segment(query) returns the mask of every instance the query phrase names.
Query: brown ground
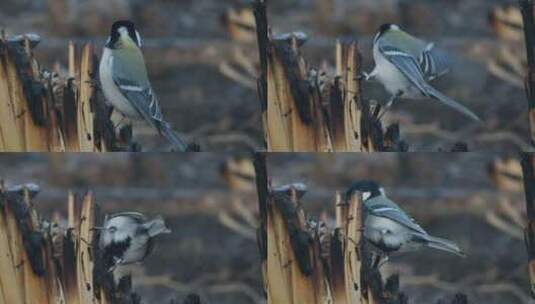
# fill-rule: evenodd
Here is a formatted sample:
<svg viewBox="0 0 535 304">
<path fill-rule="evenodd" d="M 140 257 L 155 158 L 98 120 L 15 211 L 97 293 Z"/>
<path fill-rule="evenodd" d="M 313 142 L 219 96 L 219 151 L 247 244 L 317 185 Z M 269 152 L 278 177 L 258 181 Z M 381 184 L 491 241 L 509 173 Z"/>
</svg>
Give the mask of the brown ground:
<svg viewBox="0 0 535 304">
<path fill-rule="evenodd" d="M 42 190 L 35 200 L 37 208 L 44 218 L 49 218 L 54 211 L 65 212 L 67 190 L 83 191 L 88 189 L 94 192 L 97 202 L 105 213 L 124 211 L 139 211 L 151 216 L 162 214 L 173 232 L 159 238 L 154 252 L 139 269 L 134 278 L 135 289 L 141 294 L 144 303 L 167 303 L 171 299 L 182 300 L 187 293 L 197 293 L 201 295 L 204 303 L 262 303 L 263 294 L 258 252 L 255 239 L 224 224 L 219 218 L 226 214 L 243 224 L 247 233 L 254 233 L 254 228 L 237 215 L 232 203 L 241 202 L 254 218 L 257 204 L 255 193 L 231 192 L 219 175 L 219 168 L 227 156 L 201 153 L 193 155 L 144 154 L 140 156 L 123 154 L 102 156 L 86 155 L 57 156 L 53 155 L 0 155 L 0 169 L 3 179 L 9 184 L 31 181 L 40 185 Z"/>
<path fill-rule="evenodd" d="M 38 55 L 46 67 L 55 61 L 65 62 L 66 40 L 71 39 L 81 42 L 93 41 L 100 48 L 106 38 L 109 25 L 117 18 L 130 18 L 137 23 L 145 41 L 144 49 L 153 84 L 160 97 L 164 114 L 175 127 L 190 138 L 199 141 L 207 151 L 263 147 L 259 103 L 254 89 L 243 86 L 220 73 L 220 63 L 231 60 L 235 48 L 244 48 L 246 57 L 255 62 L 257 54 L 254 46 L 231 42 L 219 18 L 228 8 L 249 2 L 234 0 L 210 0 L 182 1 L 100 0 L 88 1 L 44 0 L 26 1 L 4 0 L 0 5 L 0 27 L 5 27 L 8 34 L 32 31 L 43 35 L 43 41 L 38 48 Z M 437 83 L 437 87 L 475 111 L 485 121 L 482 126 L 473 125 L 456 113 L 434 103 L 405 101 L 396 104 L 387 119 L 401 122 L 402 136 L 409 142 L 411 150 L 426 150 L 449 149 L 456 140 L 467 141 L 471 150 L 495 151 L 527 149 L 528 133 L 525 96 L 522 89 L 500 80 L 490 74 L 485 66 L 494 56 L 498 44 L 488 25 L 488 13 L 496 5 L 511 1 L 485 0 L 462 1 L 404 0 L 369 0 L 355 1 L 333 0 L 336 4 L 333 11 L 325 10 L 319 4 L 327 1 L 301 0 L 272 0 L 268 2 L 270 22 L 274 32 L 301 30 L 309 34 L 311 40 L 304 46 L 305 55 L 313 66 L 318 66 L 323 59 L 333 64 L 335 38 L 346 35 L 359 39 L 364 57 L 365 71 L 371 68 L 370 40 L 378 26 L 385 22 L 399 23 L 403 28 L 442 47 L 457 59 L 452 72 Z M 147 149 L 164 149 L 148 130 L 139 130 L 142 145 Z M 365 96 L 380 101 L 387 98 L 381 86 L 373 83 L 365 86 Z M 62 2 L 78 4 L 61 8 Z"/>
<path fill-rule="evenodd" d="M 276 154 L 268 155 L 268 170 L 274 186 L 292 182 L 304 182 L 310 189 L 301 202 L 309 216 L 318 217 L 323 212 L 327 212 L 332 218 L 334 210 L 333 195 L 335 191 L 343 191 L 354 181 L 361 179 L 373 179 L 384 185 L 387 194 L 418 221 L 430 234 L 454 240 L 467 253 L 467 258 L 461 258 L 430 249 L 396 256 L 382 269 L 382 274 L 400 273 L 401 290 L 407 294 L 411 303 L 436 303 L 438 299 L 451 298 L 457 291 L 467 294 L 470 303 L 529 303 L 529 294 L 525 248 L 522 238 L 522 227 L 506 219 L 498 206 L 499 202 L 508 202 L 521 218 L 525 218 L 523 192 L 499 192 L 492 184 L 487 176 L 486 167 L 492 157 L 473 153 L 463 154 L 433 154 L 413 153 L 402 155 L 387 154 L 363 155 L 338 155 L 334 157 L 327 156 Z M 491 214 L 497 214 L 513 230 L 512 234 L 496 228 L 488 219 Z"/>
</svg>

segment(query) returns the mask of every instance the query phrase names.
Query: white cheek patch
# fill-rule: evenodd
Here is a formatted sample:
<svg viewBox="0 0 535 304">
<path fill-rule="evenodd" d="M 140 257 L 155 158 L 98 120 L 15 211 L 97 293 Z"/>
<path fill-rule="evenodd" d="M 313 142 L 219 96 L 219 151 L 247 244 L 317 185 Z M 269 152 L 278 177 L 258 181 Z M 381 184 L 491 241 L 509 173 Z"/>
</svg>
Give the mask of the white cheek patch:
<svg viewBox="0 0 535 304">
<path fill-rule="evenodd" d="M 118 33 L 122 36 L 126 36 L 124 35 L 128 36 L 128 31 L 126 27 L 121 27 L 118 29 Z"/>
<path fill-rule="evenodd" d="M 372 192 L 363 192 L 362 194 L 362 198 L 364 201 L 368 199 L 369 197 L 370 199 L 371 193 Z"/>
</svg>

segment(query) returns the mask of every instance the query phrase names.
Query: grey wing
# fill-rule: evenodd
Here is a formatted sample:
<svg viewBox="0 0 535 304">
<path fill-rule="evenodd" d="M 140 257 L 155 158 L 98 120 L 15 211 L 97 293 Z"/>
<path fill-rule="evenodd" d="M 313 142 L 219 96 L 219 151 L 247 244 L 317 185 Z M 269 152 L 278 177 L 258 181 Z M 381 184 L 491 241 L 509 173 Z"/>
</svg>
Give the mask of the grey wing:
<svg viewBox="0 0 535 304">
<path fill-rule="evenodd" d="M 150 87 L 145 87 L 133 82 L 119 77 L 113 78 L 120 91 L 140 115 L 142 117 L 152 125 L 159 129 L 159 127 L 162 121 L 162 115 L 157 98 Z"/>
<path fill-rule="evenodd" d="M 383 197 L 381 201 L 374 202 L 373 200 L 368 201 L 366 205 L 368 212 L 376 216 L 390 219 L 403 225 L 410 229 L 423 234 L 427 234 L 427 232 L 411 218 L 403 211 L 393 202 L 388 199 Z"/>
<path fill-rule="evenodd" d="M 379 44 L 380 51 L 387 60 L 396 66 L 423 95 L 429 97 L 433 97 L 438 101 L 449 106 L 476 121 L 480 121 L 479 117 L 472 112 L 467 108 L 459 103 L 439 92 L 426 82 L 424 73 L 417 59 L 409 54 L 406 53 L 397 48 L 387 44 Z M 436 68 L 432 68 L 434 72 L 439 71 Z M 431 68 L 428 67 L 429 72 Z M 436 74 L 434 77 L 438 77 Z"/>
<path fill-rule="evenodd" d="M 419 66 L 420 66 L 423 73 L 428 81 L 430 81 L 442 76 L 448 72 L 451 64 L 451 60 L 449 56 L 444 52 L 434 47 L 434 43 L 429 43 L 424 49 L 418 59 Z"/>
<path fill-rule="evenodd" d="M 393 46 L 383 43 L 379 43 L 378 47 L 380 52 L 387 60 L 393 64 L 408 78 L 410 82 L 420 90 L 424 95 L 428 95 L 425 88 L 427 84 L 424 78 L 423 72 L 419 64 L 417 59 L 411 55 Z"/>
</svg>

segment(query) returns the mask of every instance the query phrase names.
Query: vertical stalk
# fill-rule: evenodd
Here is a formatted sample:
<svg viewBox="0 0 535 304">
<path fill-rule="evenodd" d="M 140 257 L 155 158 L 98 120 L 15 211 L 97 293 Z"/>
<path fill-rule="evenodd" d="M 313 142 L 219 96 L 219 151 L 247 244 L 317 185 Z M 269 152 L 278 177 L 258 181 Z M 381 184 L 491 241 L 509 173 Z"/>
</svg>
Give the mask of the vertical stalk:
<svg viewBox="0 0 535 304">
<path fill-rule="evenodd" d="M 534 11 L 534 5 L 533 0 L 519 0 L 523 18 L 523 24 L 526 48 L 527 52 L 528 69 L 525 79 L 525 88 L 528 101 L 528 114 L 530 127 L 531 141 L 533 146 L 535 143 L 535 34 Z"/>
<path fill-rule="evenodd" d="M 103 152 L 119 148 L 115 139 L 113 126 L 106 112 L 101 109 L 106 107 L 96 99 L 94 84 L 96 71 L 94 48 L 87 43 L 78 55 L 75 43 L 69 43 L 68 54 L 69 70 L 63 83 L 60 75 L 56 80 L 48 73 L 41 73 L 38 63 L 34 57 L 30 42 L 26 40 L 24 46 L 19 43 L 0 39 L 0 151 L 15 152 L 80 152 Z"/>
<path fill-rule="evenodd" d="M 528 221 L 527 225 L 524 231 L 524 235 L 528 257 L 528 268 L 530 280 L 530 286 L 531 296 L 535 299 L 535 159 L 535 155 L 526 153 L 522 155 L 522 161 L 523 176 L 526 200 L 526 206 Z"/>
<path fill-rule="evenodd" d="M 260 101 L 262 117 L 265 135 L 265 138 L 268 139 L 267 134 L 267 109 L 268 87 L 267 79 L 268 77 L 268 54 L 267 56 L 269 42 L 268 33 L 268 25 L 265 0 L 257 0 L 253 2 L 253 9 L 256 25 L 258 49 L 260 65 L 260 75 L 257 84 L 258 97 Z"/>
</svg>

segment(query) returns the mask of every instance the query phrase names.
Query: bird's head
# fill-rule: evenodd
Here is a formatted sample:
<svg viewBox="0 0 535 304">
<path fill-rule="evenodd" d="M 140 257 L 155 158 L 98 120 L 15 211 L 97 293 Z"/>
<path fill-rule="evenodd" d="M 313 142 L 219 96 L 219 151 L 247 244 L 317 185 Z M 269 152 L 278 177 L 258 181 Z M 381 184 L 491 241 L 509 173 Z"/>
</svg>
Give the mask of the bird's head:
<svg viewBox="0 0 535 304">
<path fill-rule="evenodd" d="M 357 191 L 361 193 L 364 201 L 374 197 L 381 196 L 385 195 L 384 189 L 380 185 L 374 181 L 368 180 L 361 180 L 363 181 L 358 181 L 352 184 L 348 190 L 346 191 L 345 196 L 346 202 L 350 199 L 353 193 Z"/>
<path fill-rule="evenodd" d="M 103 248 L 113 243 L 117 243 L 125 241 L 135 236 L 137 230 L 140 225 L 139 221 L 135 218 L 131 217 L 127 215 L 115 215 L 110 218 L 106 218 L 102 227 L 95 227 L 94 229 L 100 231 L 100 247 Z"/>
<path fill-rule="evenodd" d="M 142 46 L 142 41 L 138 31 L 137 31 L 133 22 L 126 20 L 121 20 L 113 23 L 110 31 L 110 35 L 106 44 L 106 47 L 113 49 L 124 47 L 138 47 L 138 48 Z"/>
<path fill-rule="evenodd" d="M 379 28 L 378 32 L 375 37 L 374 39 L 374 43 L 384 34 L 390 31 L 399 31 L 400 29 L 399 25 L 387 23 L 386 24 L 382 24 Z"/>
</svg>

